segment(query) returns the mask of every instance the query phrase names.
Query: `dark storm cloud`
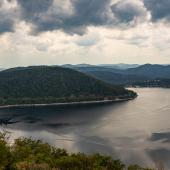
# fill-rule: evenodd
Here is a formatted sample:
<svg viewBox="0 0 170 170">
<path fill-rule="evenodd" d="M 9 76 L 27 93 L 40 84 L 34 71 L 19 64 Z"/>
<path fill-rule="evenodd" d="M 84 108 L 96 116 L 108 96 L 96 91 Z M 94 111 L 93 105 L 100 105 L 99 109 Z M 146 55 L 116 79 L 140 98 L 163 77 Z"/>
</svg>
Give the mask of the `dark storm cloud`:
<svg viewBox="0 0 170 170">
<path fill-rule="evenodd" d="M 161 20 L 170 21 L 170 0 L 144 0 L 144 3 L 146 7 L 151 13 L 152 19 L 153 21 L 157 21 Z"/>
<path fill-rule="evenodd" d="M 0 2 L 0 34 L 7 32 L 13 32 L 14 30 L 15 25 L 15 21 L 16 11 L 15 12 L 13 8 L 7 8 L 5 5 L 5 3 L 9 5 L 10 5 L 10 3 L 14 2 L 12 1 L 7 0 L 3 0 L 1 1 Z"/>
<path fill-rule="evenodd" d="M 72 0 L 75 11 L 75 13 L 71 19 L 71 22 L 69 23 L 72 23 L 76 25 L 91 25 L 89 24 L 96 25 L 104 25 L 108 22 L 109 22 L 110 15 L 109 14 L 109 10 L 110 0 L 104 0 L 106 1 L 100 0 Z"/>
<path fill-rule="evenodd" d="M 88 26 L 108 26 L 112 27 L 117 26 L 121 23 L 127 24 L 133 20 L 138 17 L 144 16 L 146 11 L 142 7 L 137 5 L 131 1 L 125 0 L 125 4 L 123 0 L 114 5 L 111 4 L 111 0 L 69 0 L 72 8 L 67 10 L 73 10 L 71 13 L 63 8 L 63 10 L 61 6 L 62 1 L 56 0 L 31 0 L 27 1 L 23 0 L 17 0 L 20 7 L 21 13 L 21 18 L 26 21 L 32 23 L 34 32 L 40 33 L 38 32 L 57 30 L 59 29 L 70 34 L 78 33 L 76 34 L 82 34 L 86 32 Z"/>
<path fill-rule="evenodd" d="M 72 34 L 84 34 L 89 26 L 93 26 L 118 27 L 124 25 L 125 27 L 133 24 L 133 26 L 141 22 L 145 22 L 147 19 L 147 10 L 151 13 L 153 22 L 161 20 L 170 21 L 170 12 L 169 14 L 170 6 L 170 0 L 121 0 L 113 2 L 112 0 L 48 0 L 0 0 L 0 33 L 6 32 L 10 32 L 14 30 L 15 20 L 24 21 L 31 24 L 32 28 L 32 32 L 37 33 L 43 32 L 45 31 L 62 30 L 67 33 Z M 15 10 L 17 10 L 20 15 L 16 15 L 14 10 L 8 9 L 3 9 L 4 2 L 9 3 L 17 2 L 17 6 Z M 64 8 L 69 1 L 70 7 L 68 8 Z"/>
<path fill-rule="evenodd" d="M 113 13 L 120 23 L 128 23 L 134 21 L 138 18 L 145 19 L 147 11 L 146 10 L 143 5 L 143 3 L 139 1 L 127 0 L 120 0 L 122 1 L 118 1 L 116 4 L 112 5 L 112 11 Z"/>
<path fill-rule="evenodd" d="M 85 32 L 87 26 L 92 25 L 96 26 L 99 25 L 104 25 L 108 23 L 109 21 L 109 17 L 110 17 L 108 13 L 110 2 L 110 0 L 73 0 L 70 1 L 72 5 L 73 9 L 73 14 L 70 14 L 69 12 L 62 10 L 59 6 L 55 5 L 55 0 L 40 0 L 36 1 L 32 0 L 28 1 L 22 0 L 17 0 L 19 5 L 20 5 L 22 17 L 25 20 L 30 22 L 34 25 L 37 32 L 54 30 L 61 29 L 69 33 L 75 33 L 73 32 L 80 34 Z"/>
<path fill-rule="evenodd" d="M 9 19 L 10 18 L 5 18 L 1 17 L 1 14 L 0 17 L 1 18 L 0 21 L 0 34 L 3 33 L 7 32 L 11 32 L 14 31 L 14 24 L 13 20 Z"/>
<path fill-rule="evenodd" d="M 21 13 L 22 17 L 26 20 L 30 20 L 35 21 L 40 17 L 38 16 L 42 14 L 40 13 L 46 12 L 51 5 L 52 5 L 53 1 L 54 0 L 17 0 L 18 3 L 21 8 L 19 9 L 21 9 Z"/>
<path fill-rule="evenodd" d="M 82 31 L 85 31 L 87 26 L 91 26 L 89 25 L 96 26 L 108 25 L 112 17 L 109 12 L 110 12 L 109 10 L 110 0 L 104 0 L 106 1 L 100 0 L 73 0 L 72 3 L 72 4 L 74 8 L 74 14 L 70 17 L 66 19 L 65 24 L 66 28 L 64 29 L 68 30 L 71 28 L 78 27 L 82 29 Z"/>
</svg>

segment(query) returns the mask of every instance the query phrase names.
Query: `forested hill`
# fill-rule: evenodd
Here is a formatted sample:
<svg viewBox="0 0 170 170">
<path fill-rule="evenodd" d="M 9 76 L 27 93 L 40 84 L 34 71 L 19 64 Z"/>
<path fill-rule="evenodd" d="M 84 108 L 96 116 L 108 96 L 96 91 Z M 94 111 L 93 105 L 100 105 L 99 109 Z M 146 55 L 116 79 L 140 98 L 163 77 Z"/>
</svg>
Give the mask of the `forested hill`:
<svg viewBox="0 0 170 170">
<path fill-rule="evenodd" d="M 67 102 L 93 100 L 101 100 L 106 97 L 110 98 L 121 97 L 127 97 L 136 95 L 133 92 L 126 90 L 122 87 L 110 85 L 101 81 L 86 75 L 86 74 L 67 68 L 58 67 L 54 66 L 33 66 L 27 67 L 16 68 L 5 70 L 0 72 L 0 105 L 11 104 L 23 104 L 42 103 L 63 102 Z"/>
</svg>

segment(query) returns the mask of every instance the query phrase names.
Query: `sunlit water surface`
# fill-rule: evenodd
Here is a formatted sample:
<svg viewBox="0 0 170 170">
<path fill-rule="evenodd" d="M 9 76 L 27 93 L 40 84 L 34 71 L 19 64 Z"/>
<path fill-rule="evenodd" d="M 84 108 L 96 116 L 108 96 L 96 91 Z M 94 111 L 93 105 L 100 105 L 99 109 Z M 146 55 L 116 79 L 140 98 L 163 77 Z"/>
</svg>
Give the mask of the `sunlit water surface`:
<svg viewBox="0 0 170 170">
<path fill-rule="evenodd" d="M 1 130 L 11 132 L 11 140 L 20 136 L 29 137 L 42 140 L 58 147 L 64 148 L 71 152 L 100 153 L 110 155 L 115 159 L 120 159 L 128 164 L 133 163 L 153 167 L 155 162 L 162 161 L 168 170 L 170 167 L 170 89 L 156 88 L 141 88 L 137 89 L 133 89 L 140 95 L 136 99 L 131 101 L 106 105 L 91 106 L 53 107 L 20 108 L 16 109 L 0 109 L 0 119 L 1 121 L 9 119 L 11 124 L 5 125 L 1 122 Z"/>
</svg>

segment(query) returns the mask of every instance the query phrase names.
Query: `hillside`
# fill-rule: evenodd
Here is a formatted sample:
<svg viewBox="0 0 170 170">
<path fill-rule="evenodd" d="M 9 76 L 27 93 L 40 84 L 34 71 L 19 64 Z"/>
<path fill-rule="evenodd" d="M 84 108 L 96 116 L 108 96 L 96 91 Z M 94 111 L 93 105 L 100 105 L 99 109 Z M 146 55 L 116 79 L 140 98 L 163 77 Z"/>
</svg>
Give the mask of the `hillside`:
<svg viewBox="0 0 170 170">
<path fill-rule="evenodd" d="M 34 66 L 30 67 L 25 67 L 9 69 L 4 71 L 0 72 L 0 97 L 1 95 L 0 103 L 1 105 L 12 104 L 20 104 L 44 103 L 63 102 L 84 101 L 99 100 L 103 100 L 105 97 L 110 98 L 125 97 L 129 97 L 135 95 L 134 93 L 123 88 L 118 86 L 113 86 L 79 72 L 71 69 L 53 66 L 54 67 L 42 66 Z"/>
</svg>

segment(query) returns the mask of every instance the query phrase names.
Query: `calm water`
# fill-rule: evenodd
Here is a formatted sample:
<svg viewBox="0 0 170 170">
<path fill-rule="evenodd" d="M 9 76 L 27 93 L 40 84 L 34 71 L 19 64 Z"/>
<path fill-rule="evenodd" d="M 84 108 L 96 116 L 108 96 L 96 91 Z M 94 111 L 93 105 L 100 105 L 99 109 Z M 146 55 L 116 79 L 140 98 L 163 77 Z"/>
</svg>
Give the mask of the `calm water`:
<svg viewBox="0 0 170 170">
<path fill-rule="evenodd" d="M 53 145 L 64 148 L 72 152 L 79 152 L 91 153 L 98 152 L 110 155 L 114 158 L 123 160 L 126 164 L 133 163 L 149 166 L 153 166 L 154 161 L 162 161 L 166 167 L 170 168 L 170 89 L 152 88 L 145 88 L 143 89 L 134 89 L 140 95 L 136 100 L 109 105 L 93 106 L 69 107 L 65 108 L 61 107 L 25 108 L 21 109 L 6 109 L 0 110 L 0 117 L 1 121 L 9 119 L 10 124 L 6 125 L 1 123 L 1 130 L 7 131 L 11 132 L 11 139 L 12 139 L 22 136 L 41 139 Z"/>
</svg>

